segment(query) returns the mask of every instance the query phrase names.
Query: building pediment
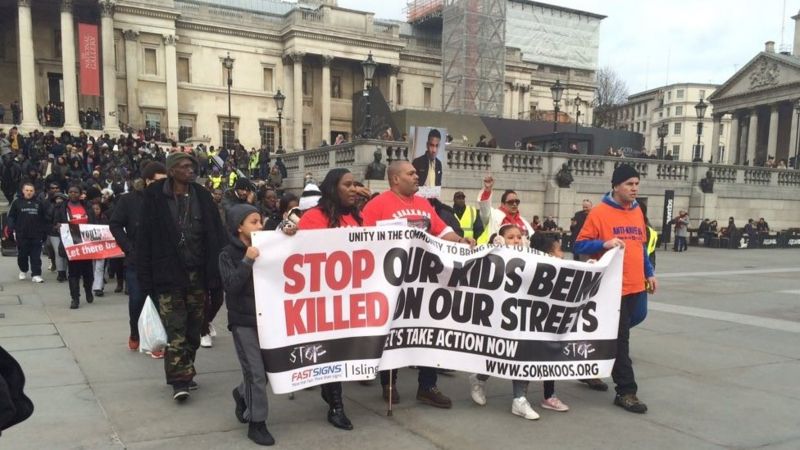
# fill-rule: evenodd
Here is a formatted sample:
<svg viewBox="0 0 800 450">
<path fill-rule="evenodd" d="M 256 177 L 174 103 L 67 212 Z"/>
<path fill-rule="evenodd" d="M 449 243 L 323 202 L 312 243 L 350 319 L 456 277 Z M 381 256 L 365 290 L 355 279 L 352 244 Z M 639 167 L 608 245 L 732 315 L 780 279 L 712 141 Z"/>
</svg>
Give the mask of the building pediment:
<svg viewBox="0 0 800 450">
<path fill-rule="evenodd" d="M 711 102 L 722 101 L 728 98 L 753 95 L 757 95 L 761 92 L 770 90 L 792 84 L 800 83 L 800 58 L 793 56 L 761 52 L 737 72 L 709 97 Z"/>
</svg>

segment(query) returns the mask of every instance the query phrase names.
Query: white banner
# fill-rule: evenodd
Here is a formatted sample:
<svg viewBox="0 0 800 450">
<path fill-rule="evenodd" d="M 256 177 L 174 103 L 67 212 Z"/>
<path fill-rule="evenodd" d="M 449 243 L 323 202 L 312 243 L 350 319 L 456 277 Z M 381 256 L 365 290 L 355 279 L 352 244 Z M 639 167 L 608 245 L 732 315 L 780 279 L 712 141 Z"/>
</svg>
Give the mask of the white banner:
<svg viewBox="0 0 800 450">
<path fill-rule="evenodd" d="M 300 231 L 294 238 L 275 231 L 254 233 L 253 243 L 260 251 L 254 270 L 259 339 L 273 392 L 285 393 L 328 382 L 373 379 L 378 371 L 409 366 L 430 366 L 513 379 L 546 380 L 608 377 L 614 362 L 621 295 L 622 253 L 613 249 L 595 264 L 543 256 L 532 249 L 486 246 L 474 248 L 437 239 L 417 229 L 401 227 L 380 228 L 352 228 Z"/>
</svg>

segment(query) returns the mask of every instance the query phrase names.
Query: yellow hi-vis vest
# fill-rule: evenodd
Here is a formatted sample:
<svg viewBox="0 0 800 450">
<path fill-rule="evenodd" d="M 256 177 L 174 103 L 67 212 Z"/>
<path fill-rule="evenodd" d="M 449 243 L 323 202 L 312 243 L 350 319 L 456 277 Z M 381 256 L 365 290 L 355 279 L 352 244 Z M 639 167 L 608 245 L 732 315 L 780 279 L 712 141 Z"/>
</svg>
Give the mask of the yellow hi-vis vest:
<svg viewBox="0 0 800 450">
<path fill-rule="evenodd" d="M 259 165 L 260 152 L 255 152 L 250 154 L 253 155 L 250 160 L 249 168 L 252 170 L 258 169 Z"/>
<path fill-rule="evenodd" d="M 658 235 L 655 229 L 648 226 L 649 234 L 649 238 L 647 246 L 647 254 L 650 255 L 654 253 L 657 247 Z"/>
<path fill-rule="evenodd" d="M 218 189 L 222 185 L 223 177 L 221 176 L 210 176 L 209 179 L 210 180 L 212 189 Z"/>
<path fill-rule="evenodd" d="M 232 170 L 229 175 L 228 180 L 228 187 L 233 188 L 238 177 L 238 175 L 235 170 Z"/>
<path fill-rule="evenodd" d="M 477 212 L 475 208 L 471 206 L 466 206 L 465 210 L 462 216 L 459 220 L 459 224 L 464 233 L 464 238 L 474 238 L 474 233 L 473 226 L 477 216 Z M 476 240 L 479 245 L 482 244 L 488 243 L 489 236 L 488 227 L 485 227 L 482 234 Z"/>
</svg>

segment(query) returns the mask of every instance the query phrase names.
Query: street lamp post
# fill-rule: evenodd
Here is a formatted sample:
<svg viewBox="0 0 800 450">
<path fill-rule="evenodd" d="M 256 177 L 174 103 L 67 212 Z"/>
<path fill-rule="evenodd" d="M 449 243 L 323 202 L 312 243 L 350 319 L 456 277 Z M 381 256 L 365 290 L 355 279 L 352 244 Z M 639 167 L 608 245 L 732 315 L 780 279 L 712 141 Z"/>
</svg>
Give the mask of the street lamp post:
<svg viewBox="0 0 800 450">
<path fill-rule="evenodd" d="M 223 65 L 227 72 L 227 84 L 228 106 L 228 113 L 227 128 L 228 133 L 225 133 L 224 137 L 225 137 L 223 144 L 225 148 L 229 149 L 230 145 L 230 134 L 232 131 L 231 95 L 232 77 L 232 72 L 233 64 L 234 60 L 230 57 L 230 53 L 228 52 L 226 57 L 223 60 Z"/>
<path fill-rule="evenodd" d="M 579 122 L 581 114 L 580 107 L 582 103 L 582 100 L 579 93 L 574 100 L 575 105 L 576 109 L 576 115 L 575 132 L 578 133 L 579 127 Z"/>
<path fill-rule="evenodd" d="M 278 114 L 278 145 L 277 154 L 283 154 L 282 139 L 282 113 L 286 97 L 281 92 L 279 88 L 276 94 L 275 93 L 274 99 L 276 107 Z"/>
<path fill-rule="evenodd" d="M 794 162 L 794 167 L 796 170 L 800 169 L 800 98 L 795 105 L 795 109 L 797 116 L 797 122 L 796 143 L 795 147 L 796 147 Z"/>
<path fill-rule="evenodd" d="M 664 143 L 664 139 L 668 133 L 668 123 L 664 123 L 657 128 L 657 134 L 660 140 L 659 152 L 658 159 L 664 159 L 665 151 Z"/>
<path fill-rule="evenodd" d="M 701 97 L 699 102 L 695 105 L 696 115 L 698 120 L 697 127 L 697 143 L 695 151 L 695 155 L 693 159 L 694 162 L 703 162 L 703 153 L 701 145 L 701 138 L 703 126 L 703 120 L 708 105 L 704 101 Z"/>
<path fill-rule="evenodd" d="M 364 131 L 362 136 L 365 138 L 370 138 L 372 130 L 371 129 L 372 125 L 371 114 L 371 107 L 370 90 L 372 86 L 372 82 L 377 63 L 373 60 L 371 52 L 370 52 L 366 60 L 361 63 L 364 77 L 366 84 L 366 88 L 364 92 L 364 95 L 366 99 L 366 105 L 365 126 Z"/>
<path fill-rule="evenodd" d="M 555 84 L 551 86 L 550 90 L 551 90 L 552 97 L 554 104 L 554 118 L 553 133 L 557 132 L 558 117 L 560 112 L 559 105 L 564 90 L 564 86 L 560 82 L 558 79 Z"/>
</svg>

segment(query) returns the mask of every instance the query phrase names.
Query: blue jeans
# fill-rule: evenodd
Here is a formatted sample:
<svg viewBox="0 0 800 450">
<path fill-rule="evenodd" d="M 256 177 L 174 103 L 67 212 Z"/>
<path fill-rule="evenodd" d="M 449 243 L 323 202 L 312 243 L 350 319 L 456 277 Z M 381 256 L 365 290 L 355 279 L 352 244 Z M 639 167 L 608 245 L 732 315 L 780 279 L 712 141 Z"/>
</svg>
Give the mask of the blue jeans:
<svg viewBox="0 0 800 450">
<path fill-rule="evenodd" d="M 648 295 L 646 291 L 626 297 L 625 301 L 631 303 L 629 311 L 631 311 L 630 318 L 630 328 L 632 328 L 644 321 L 647 315 L 647 307 Z"/>
<path fill-rule="evenodd" d="M 126 281 L 128 289 L 129 303 L 129 316 L 130 336 L 138 340 L 139 336 L 138 329 L 138 320 L 144 305 L 146 299 L 140 287 L 135 268 L 130 265 L 126 267 L 125 272 Z"/>
</svg>

